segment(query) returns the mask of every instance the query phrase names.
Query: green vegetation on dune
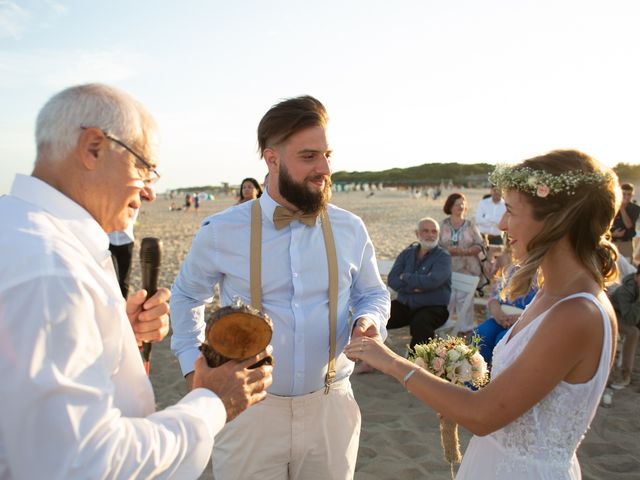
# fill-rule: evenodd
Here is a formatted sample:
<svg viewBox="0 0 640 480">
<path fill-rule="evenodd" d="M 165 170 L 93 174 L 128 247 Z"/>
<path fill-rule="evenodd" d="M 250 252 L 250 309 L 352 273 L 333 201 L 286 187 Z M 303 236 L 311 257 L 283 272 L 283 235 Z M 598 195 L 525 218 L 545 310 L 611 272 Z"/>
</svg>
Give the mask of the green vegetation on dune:
<svg viewBox="0 0 640 480">
<path fill-rule="evenodd" d="M 494 165 L 486 163 L 469 164 L 451 163 L 430 163 L 406 168 L 395 168 L 379 171 L 348 172 L 344 171 L 335 172 L 332 177 L 334 183 L 372 183 L 395 184 L 399 185 L 436 184 L 443 182 L 451 182 L 455 184 L 466 184 L 478 186 L 483 186 L 488 184 L 487 174 L 493 170 Z M 640 180 L 640 164 L 619 163 L 614 168 L 622 182 L 634 182 Z"/>
<path fill-rule="evenodd" d="M 438 184 L 442 182 L 465 183 L 470 181 L 480 184 L 487 183 L 487 174 L 494 169 L 492 165 L 486 163 L 472 164 L 448 163 L 428 163 L 418 166 L 403 168 L 394 168 L 381 171 L 348 172 L 344 171 L 335 172 L 332 176 L 334 183 L 374 183 L 395 184 Z"/>
<path fill-rule="evenodd" d="M 622 182 L 629 182 L 631 183 L 640 181 L 640 164 L 619 163 L 613 168 Z"/>
<path fill-rule="evenodd" d="M 356 172 L 339 171 L 332 174 L 332 179 L 335 184 L 361 184 L 365 183 L 391 185 L 436 185 L 442 183 L 451 183 L 461 185 L 483 187 L 488 185 L 488 173 L 493 170 L 494 165 L 486 163 L 469 164 L 451 163 L 428 163 L 422 165 L 404 168 L 395 168 L 379 171 L 366 171 Z M 182 193 L 205 192 L 217 195 L 234 193 L 238 188 L 225 183 L 217 186 L 211 185 L 173 189 L 174 194 Z M 640 183 L 640 164 L 619 163 L 613 168 L 622 182 Z"/>
</svg>

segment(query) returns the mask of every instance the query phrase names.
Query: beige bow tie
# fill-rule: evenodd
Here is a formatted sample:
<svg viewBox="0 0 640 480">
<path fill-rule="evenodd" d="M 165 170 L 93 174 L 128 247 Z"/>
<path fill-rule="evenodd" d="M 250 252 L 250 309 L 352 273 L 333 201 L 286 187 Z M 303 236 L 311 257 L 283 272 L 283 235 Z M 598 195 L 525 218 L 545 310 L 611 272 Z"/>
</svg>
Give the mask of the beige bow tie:
<svg viewBox="0 0 640 480">
<path fill-rule="evenodd" d="M 311 226 L 315 226 L 318 213 L 301 213 L 303 212 L 294 213 L 284 207 L 278 206 L 274 209 L 273 220 L 276 229 L 278 230 L 282 229 L 294 220 L 297 220 L 306 225 Z"/>
</svg>

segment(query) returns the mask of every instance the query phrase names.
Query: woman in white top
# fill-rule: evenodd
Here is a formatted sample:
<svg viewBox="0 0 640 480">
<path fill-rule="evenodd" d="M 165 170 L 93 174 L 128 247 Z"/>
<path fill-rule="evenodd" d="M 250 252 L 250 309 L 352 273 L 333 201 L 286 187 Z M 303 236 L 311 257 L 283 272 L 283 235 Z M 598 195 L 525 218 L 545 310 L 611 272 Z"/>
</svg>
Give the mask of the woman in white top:
<svg viewBox="0 0 640 480">
<path fill-rule="evenodd" d="M 508 295 L 512 298 L 525 293 L 537 272 L 539 289 L 536 296 L 495 349 L 491 382 L 478 392 L 460 388 L 432 375 L 392 352 L 378 338 L 355 339 L 345 351 L 350 358 L 363 360 L 404 383 L 411 393 L 442 414 L 475 433 L 465 453 L 457 478 L 534 479 L 580 479 L 580 471 L 575 452 L 595 413 L 610 370 L 617 332 L 614 312 L 603 290 L 604 282 L 616 277 L 615 251 L 605 237 L 620 202 L 616 175 L 583 153 L 568 149 L 533 158 L 512 167 L 498 167 L 490 176 L 492 183 L 504 190 L 507 209 L 499 225 L 510 239 L 516 262 L 521 266 L 508 285 Z"/>
</svg>

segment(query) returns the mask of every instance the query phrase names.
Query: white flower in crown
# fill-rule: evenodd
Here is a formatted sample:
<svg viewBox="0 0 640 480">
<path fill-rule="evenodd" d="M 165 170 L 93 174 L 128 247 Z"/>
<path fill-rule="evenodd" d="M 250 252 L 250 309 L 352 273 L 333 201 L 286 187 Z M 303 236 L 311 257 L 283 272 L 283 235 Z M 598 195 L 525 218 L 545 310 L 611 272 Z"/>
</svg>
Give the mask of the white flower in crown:
<svg viewBox="0 0 640 480">
<path fill-rule="evenodd" d="M 580 171 L 563 173 L 558 176 L 545 171 L 526 167 L 499 165 L 489 176 L 490 183 L 503 190 L 516 189 L 542 198 L 563 193 L 567 195 L 575 195 L 576 189 L 584 185 L 601 185 L 610 181 L 612 173 L 608 171 L 602 171 L 584 172 Z"/>
<path fill-rule="evenodd" d="M 537 186 L 536 192 L 536 196 L 541 197 L 539 198 L 544 198 L 548 196 L 550 192 L 550 188 L 545 184 L 541 184 Z"/>
</svg>

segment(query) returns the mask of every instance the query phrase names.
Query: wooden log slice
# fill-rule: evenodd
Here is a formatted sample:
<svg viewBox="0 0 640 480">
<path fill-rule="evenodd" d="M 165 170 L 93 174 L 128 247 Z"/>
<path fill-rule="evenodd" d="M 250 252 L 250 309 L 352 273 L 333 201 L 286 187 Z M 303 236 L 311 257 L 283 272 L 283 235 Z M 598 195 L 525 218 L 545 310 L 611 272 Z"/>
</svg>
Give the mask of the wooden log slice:
<svg viewBox="0 0 640 480">
<path fill-rule="evenodd" d="M 230 359 L 242 360 L 258 354 L 266 348 L 271 340 L 273 330 L 271 321 L 267 315 L 247 305 L 237 303 L 219 309 L 206 320 L 205 343 L 200 348 L 210 367 L 217 367 Z"/>
</svg>

